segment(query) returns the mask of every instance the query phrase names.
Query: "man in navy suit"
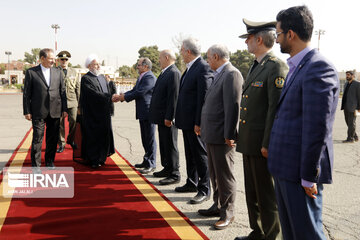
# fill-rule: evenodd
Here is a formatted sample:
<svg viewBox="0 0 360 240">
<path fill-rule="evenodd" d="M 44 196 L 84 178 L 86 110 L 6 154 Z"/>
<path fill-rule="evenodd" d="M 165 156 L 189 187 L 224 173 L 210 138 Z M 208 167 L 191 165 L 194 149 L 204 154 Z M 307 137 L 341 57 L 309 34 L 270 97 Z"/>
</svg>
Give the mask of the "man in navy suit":
<svg viewBox="0 0 360 240">
<path fill-rule="evenodd" d="M 332 182 L 333 154 L 332 132 L 339 92 L 339 81 L 335 67 L 316 50 L 309 47 L 313 30 L 313 18 L 309 9 L 305 6 L 297 6 L 279 12 L 277 16 L 276 35 L 282 52 L 290 54 L 288 61 L 289 71 L 279 100 L 271 134 L 268 155 L 268 165 L 270 173 L 274 176 L 276 194 L 281 225 L 284 239 L 300 240 L 309 239 L 314 240 L 321 239 L 325 240 L 322 223 L 322 206 L 323 184 Z"/>
<path fill-rule="evenodd" d="M 156 177 L 164 177 L 158 182 L 162 185 L 174 184 L 180 182 L 179 161 L 179 155 L 177 143 L 178 135 L 178 130 L 174 125 L 175 110 L 178 96 L 181 73 L 175 65 L 176 57 L 174 52 L 170 50 L 164 50 L 160 52 L 159 61 L 162 70 L 156 82 L 152 95 L 149 113 L 149 118 L 152 123 L 157 124 L 158 128 L 159 143 L 160 147 L 161 164 L 164 168 L 160 171 L 152 173 Z"/>
<path fill-rule="evenodd" d="M 186 185 L 174 189 L 178 192 L 197 192 L 196 196 L 190 200 L 190 204 L 197 204 L 209 199 L 210 193 L 210 185 L 207 155 L 205 144 L 200 137 L 200 128 L 201 114 L 206 92 L 213 80 L 213 73 L 208 64 L 201 58 L 200 53 L 201 48 L 197 40 L 192 38 L 188 38 L 183 41 L 180 52 L 187 67 L 180 81 L 180 86 L 175 118 L 175 124 L 183 133 L 186 160 L 187 176 Z"/>
<path fill-rule="evenodd" d="M 136 105 L 136 119 L 139 119 L 141 134 L 142 142 L 145 153 L 142 164 L 135 164 L 135 168 L 140 168 L 140 172 L 144 174 L 150 173 L 154 171 L 156 167 L 156 150 L 155 129 L 155 125 L 149 121 L 149 111 L 152 94 L 156 79 L 154 75 L 151 70 L 152 66 L 150 59 L 145 57 L 138 60 L 137 67 L 138 71 L 140 75 L 135 85 L 132 90 L 128 91 L 124 94 L 120 94 L 120 101 L 124 101 L 129 102 L 135 99 Z"/>
</svg>

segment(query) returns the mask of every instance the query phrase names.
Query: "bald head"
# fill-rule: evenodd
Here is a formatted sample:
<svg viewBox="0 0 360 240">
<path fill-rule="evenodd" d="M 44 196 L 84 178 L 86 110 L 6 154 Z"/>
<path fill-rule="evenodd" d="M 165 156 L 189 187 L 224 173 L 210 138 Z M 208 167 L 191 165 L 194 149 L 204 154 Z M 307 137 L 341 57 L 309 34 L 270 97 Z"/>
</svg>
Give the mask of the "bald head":
<svg viewBox="0 0 360 240">
<path fill-rule="evenodd" d="M 170 65 L 174 64 L 176 60 L 176 56 L 174 52 L 172 50 L 168 49 L 167 49 L 160 52 L 159 61 L 161 68 L 163 69 L 169 66 Z"/>
</svg>

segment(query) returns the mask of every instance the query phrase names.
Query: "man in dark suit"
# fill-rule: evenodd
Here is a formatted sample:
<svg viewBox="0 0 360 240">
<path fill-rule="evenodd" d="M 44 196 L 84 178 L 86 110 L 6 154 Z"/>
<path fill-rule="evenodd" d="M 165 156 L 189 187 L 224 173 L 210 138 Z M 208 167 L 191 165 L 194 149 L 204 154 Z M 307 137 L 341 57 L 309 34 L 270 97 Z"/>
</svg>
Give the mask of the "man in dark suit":
<svg viewBox="0 0 360 240">
<path fill-rule="evenodd" d="M 283 236 L 285 240 L 304 239 L 326 239 L 323 231 L 322 220 L 322 206 L 323 184 L 332 182 L 333 151 L 332 130 L 339 93 L 339 81 L 335 67 L 316 50 L 309 47 L 313 30 L 313 18 L 309 9 L 305 6 L 297 6 L 278 12 L 276 28 L 277 40 L 283 53 L 290 53 L 288 64 L 290 68 L 279 100 L 271 133 L 268 154 L 268 167 L 275 180 L 275 188 Z"/>
<path fill-rule="evenodd" d="M 360 83 L 355 80 L 355 71 L 346 71 L 346 78 L 347 82 L 345 83 L 343 96 L 342 99 L 341 110 L 344 110 L 344 114 L 346 123 L 348 127 L 347 135 L 347 139 L 342 142 L 347 143 L 352 143 L 359 140 L 356 131 L 356 111 L 360 112 Z"/>
<path fill-rule="evenodd" d="M 112 102 L 118 102 L 120 96 L 112 92 L 107 81 L 106 80 L 104 75 L 100 74 L 100 65 L 98 57 L 94 54 L 90 54 L 86 59 L 85 66 L 90 70 L 81 79 L 80 107 L 82 116 L 82 155 L 84 160 L 94 169 L 104 165 L 108 156 L 110 156 L 115 152 L 111 119 Z"/>
<path fill-rule="evenodd" d="M 265 239 L 269 240 L 282 239 L 279 217 L 278 213 L 273 179 L 268 170 L 267 163 L 267 154 L 270 135 L 277 105 L 288 69 L 285 63 L 275 56 L 271 50 L 275 42 L 275 28 L 276 22 L 253 22 L 246 19 L 242 19 L 247 29 L 247 33 L 240 36 L 240 38 L 244 38 L 249 52 L 255 55 L 255 61 L 247 75 L 242 94 L 239 128 L 239 136 L 237 142 L 237 150 L 243 154 L 243 162 L 245 185 L 246 200 L 250 226 L 252 232 L 248 235 L 248 239 Z"/>
<path fill-rule="evenodd" d="M 239 116 L 241 89 L 243 79 L 241 73 L 229 61 L 229 51 L 224 45 L 213 45 L 207 52 L 207 60 L 212 70 L 214 70 L 214 80 L 207 92 L 205 98 L 205 102 L 202 109 L 201 122 L 201 138 L 206 143 L 209 171 L 214 193 L 213 196 L 214 204 L 208 209 L 199 209 L 199 214 L 205 216 L 220 216 L 220 219 L 214 224 L 214 228 L 221 230 L 229 226 L 234 221 L 234 215 L 236 192 L 236 182 L 234 174 L 235 141 L 237 136 L 237 125 Z"/>
<path fill-rule="evenodd" d="M 187 176 L 186 185 L 174 189 L 178 192 L 198 192 L 196 196 L 190 200 L 190 204 L 197 204 L 209 199 L 210 193 L 210 187 L 208 166 L 206 149 L 204 143 L 199 136 L 200 132 L 201 112 L 204 101 L 205 94 L 213 79 L 213 74 L 208 64 L 200 57 L 200 46 L 197 40 L 190 38 L 183 41 L 180 52 L 187 67 L 181 79 L 175 118 L 175 125 L 183 131 L 186 160 Z"/>
<path fill-rule="evenodd" d="M 150 122 L 158 125 L 160 151 L 162 170 L 153 174 L 156 177 L 165 177 L 158 182 L 163 185 L 174 184 L 180 182 L 179 161 L 179 154 L 177 145 L 178 131 L 173 123 L 178 95 L 181 73 L 175 65 L 176 56 L 173 51 L 169 50 L 160 51 L 159 60 L 162 70 L 156 82 L 152 95 L 149 113 Z"/>
<path fill-rule="evenodd" d="M 46 48 L 40 51 L 39 55 L 41 64 L 27 70 L 24 83 L 23 104 L 23 112 L 26 119 L 32 121 L 33 131 L 33 136 L 31 152 L 31 157 L 32 167 L 34 167 L 34 172 L 40 173 L 41 159 L 41 149 L 45 126 L 46 124 L 46 141 L 45 164 L 49 169 L 55 169 L 54 161 L 59 134 L 59 126 L 61 114 L 64 118 L 67 114 L 67 108 L 65 88 L 62 74 L 59 69 L 52 67 L 55 61 L 54 50 Z"/>
<path fill-rule="evenodd" d="M 151 70 L 152 66 L 150 59 L 145 57 L 138 60 L 137 67 L 138 71 L 140 75 L 135 85 L 132 90 L 128 91 L 124 94 L 120 94 L 120 101 L 124 101 L 129 102 L 135 100 L 136 104 L 136 119 L 139 119 L 141 133 L 141 137 L 143 146 L 145 153 L 143 160 L 141 164 L 135 164 L 135 168 L 140 168 L 140 172 L 144 174 L 150 173 L 154 171 L 156 167 L 156 150 L 155 129 L 155 125 L 149 121 L 149 113 L 150 103 L 154 86 L 155 86 L 156 78 Z"/>
</svg>

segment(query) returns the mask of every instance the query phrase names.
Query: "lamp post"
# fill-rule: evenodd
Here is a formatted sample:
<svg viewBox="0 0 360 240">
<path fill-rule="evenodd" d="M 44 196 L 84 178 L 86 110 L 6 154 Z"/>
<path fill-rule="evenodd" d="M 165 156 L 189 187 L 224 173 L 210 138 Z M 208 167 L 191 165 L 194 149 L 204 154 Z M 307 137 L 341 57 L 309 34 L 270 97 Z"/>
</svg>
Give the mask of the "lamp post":
<svg viewBox="0 0 360 240">
<path fill-rule="evenodd" d="M 10 75 L 10 55 L 13 53 L 10 51 L 5 51 L 5 54 L 8 55 L 8 76 L 9 86 L 11 84 Z"/>
<path fill-rule="evenodd" d="M 325 34 L 325 30 L 320 29 L 316 31 L 315 30 L 315 35 L 318 35 L 318 51 L 320 51 L 320 47 L 319 49 L 320 43 L 320 36 Z"/>
<path fill-rule="evenodd" d="M 57 29 L 60 29 L 60 26 L 57 24 L 52 24 L 51 27 L 52 28 L 55 30 L 55 56 L 57 53 Z"/>
</svg>

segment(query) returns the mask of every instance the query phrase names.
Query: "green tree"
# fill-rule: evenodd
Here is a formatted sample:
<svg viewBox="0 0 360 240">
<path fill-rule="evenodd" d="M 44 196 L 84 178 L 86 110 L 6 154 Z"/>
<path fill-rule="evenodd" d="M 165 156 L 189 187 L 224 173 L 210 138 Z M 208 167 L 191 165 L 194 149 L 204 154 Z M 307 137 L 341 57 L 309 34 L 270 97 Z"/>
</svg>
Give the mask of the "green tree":
<svg viewBox="0 0 360 240">
<path fill-rule="evenodd" d="M 250 54 L 247 50 L 237 50 L 236 52 L 231 54 L 230 58 L 230 62 L 239 70 L 244 78 L 246 77 L 249 70 L 252 65 L 255 58 L 254 55 Z"/>
<path fill-rule="evenodd" d="M 158 46 L 154 45 L 155 46 L 145 46 L 139 49 L 141 50 L 138 51 L 139 55 L 139 58 L 144 57 L 146 57 L 150 59 L 152 63 L 152 72 L 157 76 L 160 74 L 161 70 L 161 68 L 159 62 L 159 53 Z"/>
<path fill-rule="evenodd" d="M 0 66 L 0 74 L 5 74 L 5 64 L 1 63 Z"/>
<path fill-rule="evenodd" d="M 81 68 L 81 65 L 79 64 L 75 65 L 73 65 L 72 68 Z"/>
<path fill-rule="evenodd" d="M 37 64 L 39 59 L 39 53 L 41 49 L 39 48 L 33 48 L 32 50 L 31 48 L 31 53 L 26 52 L 24 53 L 25 59 L 24 57 L 24 62 L 27 62 L 31 64 Z"/>
<path fill-rule="evenodd" d="M 185 71 L 186 67 L 186 66 L 180 54 L 176 53 L 175 52 L 176 58 L 175 64 L 182 74 Z"/>
<path fill-rule="evenodd" d="M 124 66 L 119 67 L 119 76 L 125 77 L 136 78 L 138 75 L 134 67 L 135 66 L 131 67 L 126 65 L 122 65 Z"/>
<path fill-rule="evenodd" d="M 29 64 L 25 64 L 23 67 L 23 73 L 25 74 L 28 69 L 32 67 L 33 66 Z"/>
</svg>

